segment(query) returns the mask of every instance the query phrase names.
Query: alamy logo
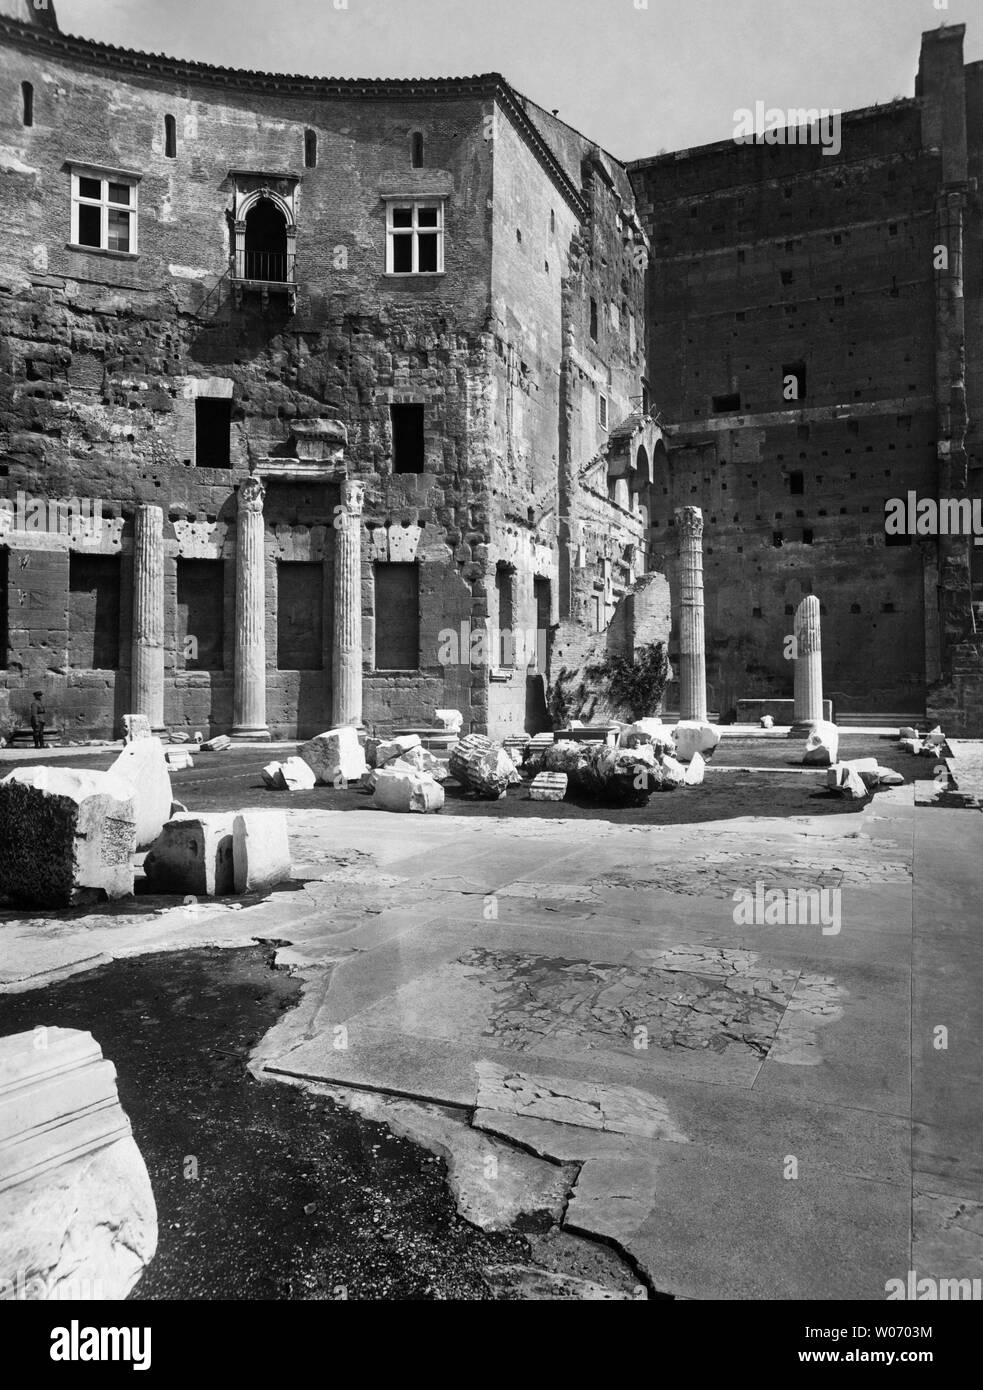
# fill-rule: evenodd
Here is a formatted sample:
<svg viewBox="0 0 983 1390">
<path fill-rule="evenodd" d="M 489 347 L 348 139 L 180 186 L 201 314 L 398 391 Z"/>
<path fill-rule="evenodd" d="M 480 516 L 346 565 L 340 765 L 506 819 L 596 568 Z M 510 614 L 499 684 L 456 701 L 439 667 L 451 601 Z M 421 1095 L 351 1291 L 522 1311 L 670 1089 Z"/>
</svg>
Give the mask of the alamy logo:
<svg viewBox="0 0 983 1390">
<path fill-rule="evenodd" d="M 149 1370 L 151 1363 L 151 1328 L 80 1326 L 78 1320 L 72 1320 L 69 1325 L 52 1328 L 50 1356 L 53 1361 L 132 1361 L 134 1370 Z"/>
<path fill-rule="evenodd" d="M 983 499 L 966 497 L 937 499 L 929 497 L 918 498 L 916 492 L 911 489 L 904 498 L 889 499 L 885 503 L 885 533 L 889 536 L 905 535 L 916 536 L 973 536 L 975 545 L 983 545 Z"/>
<path fill-rule="evenodd" d="M 0 535 L 8 530 L 77 536 L 83 532 L 93 539 L 100 539 L 103 522 L 101 499 L 32 497 L 18 490 L 13 501 L 8 498 L 0 498 Z"/>
<path fill-rule="evenodd" d="M 918 1277 L 916 1271 L 908 1270 L 906 1280 L 898 1277 L 887 1280 L 885 1290 L 888 1300 L 955 1301 L 983 1301 L 983 1278 L 950 1278 Z"/>
<path fill-rule="evenodd" d="M 841 110 L 809 108 L 792 109 L 765 108 L 764 102 L 758 100 L 753 111 L 749 108 L 741 108 L 734 112 L 734 143 L 739 144 L 821 145 L 823 156 L 838 155 L 841 149 Z"/>
<path fill-rule="evenodd" d="M 774 888 L 766 889 L 763 881 L 756 881 L 753 892 L 745 887 L 734 890 L 733 899 L 735 905 L 732 916 L 735 925 L 803 925 L 820 926 L 824 935 L 838 935 L 841 929 L 841 890 L 837 888 L 830 889 Z"/>
</svg>

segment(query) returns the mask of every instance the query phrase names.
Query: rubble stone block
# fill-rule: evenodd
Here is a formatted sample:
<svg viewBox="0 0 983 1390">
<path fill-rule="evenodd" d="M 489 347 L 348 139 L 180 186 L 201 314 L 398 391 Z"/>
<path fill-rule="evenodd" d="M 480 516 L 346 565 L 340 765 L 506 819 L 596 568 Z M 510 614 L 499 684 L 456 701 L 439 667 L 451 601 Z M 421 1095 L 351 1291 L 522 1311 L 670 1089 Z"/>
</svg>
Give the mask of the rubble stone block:
<svg viewBox="0 0 983 1390">
<path fill-rule="evenodd" d="M 721 737 L 719 729 L 705 721 L 693 720 L 681 720 L 674 728 L 675 755 L 680 761 L 689 762 L 695 752 L 705 755 L 712 753 L 719 742 Z"/>
<path fill-rule="evenodd" d="M 691 786 L 701 785 L 704 781 L 706 764 L 701 754 L 696 751 L 684 773 L 684 785 Z"/>
<path fill-rule="evenodd" d="M 137 815 L 134 789 L 129 782 L 111 773 L 56 767 L 19 768 L 0 781 L 0 890 L 19 901 L 42 906 L 61 907 L 129 896 L 133 893 L 134 872 L 132 857 L 136 847 Z"/>
<path fill-rule="evenodd" d="M 194 767 L 194 761 L 191 753 L 183 748 L 169 749 L 164 750 L 164 754 L 168 768 L 174 770 L 182 770 Z"/>
<path fill-rule="evenodd" d="M 172 790 L 163 746 L 158 738 L 138 738 L 127 745 L 109 768 L 110 774 L 116 774 L 128 782 L 134 790 L 136 818 L 136 849 L 148 848 L 158 836 L 171 815 Z"/>
<path fill-rule="evenodd" d="M 560 801 L 564 799 L 568 785 L 568 777 L 567 773 L 549 772 L 541 772 L 532 780 L 529 793 L 530 799 L 536 801 Z"/>
<path fill-rule="evenodd" d="M 343 726 L 318 735 L 298 749 L 298 754 L 312 769 L 318 784 L 334 785 L 340 779 L 357 782 L 368 768 L 354 726 Z"/>
<path fill-rule="evenodd" d="M 774 720 L 773 716 L 767 714 L 760 717 L 760 727 L 764 729 L 772 729 L 774 726 Z"/>
<path fill-rule="evenodd" d="M 451 751 L 449 757 L 449 774 L 468 789 L 484 799 L 500 799 L 506 795 L 508 785 L 515 774 L 514 766 L 501 747 L 482 735 L 473 734 L 465 737 Z"/>
<path fill-rule="evenodd" d="M 145 714 L 127 714 L 122 717 L 124 732 L 124 741 L 128 743 L 134 740 L 153 737 L 149 716 Z"/>
<path fill-rule="evenodd" d="M 921 754 L 923 746 L 922 741 L 916 737 L 905 737 L 900 740 L 900 746 L 903 751 L 916 756 Z"/>
<path fill-rule="evenodd" d="M 866 798 L 869 794 L 868 786 L 860 772 L 851 763 L 837 763 L 830 767 L 827 776 L 827 784 L 828 788 L 849 799 L 861 800 Z"/>
<path fill-rule="evenodd" d="M 659 766 L 662 772 L 663 786 L 680 786 L 686 783 L 687 770 L 680 761 L 670 755 L 662 755 L 659 759 Z M 703 763 L 702 755 L 699 755 Z"/>
<path fill-rule="evenodd" d="M 220 735 L 200 743 L 201 750 L 209 752 L 219 752 L 224 751 L 230 747 L 232 742 L 230 736 L 226 735 Z"/>
<path fill-rule="evenodd" d="M 435 711 L 435 717 L 441 728 L 453 733 L 459 733 L 463 725 L 463 715 L 461 711 L 454 709 L 440 709 Z"/>
<path fill-rule="evenodd" d="M 317 783 L 313 770 L 301 757 L 293 756 L 281 762 L 271 762 L 262 769 L 262 776 L 266 786 L 275 790 L 297 791 L 313 789 Z"/>
<path fill-rule="evenodd" d="M 379 742 L 375 749 L 375 766 L 381 768 L 398 758 L 404 758 L 416 749 L 422 749 L 422 739 L 417 735 L 401 735 L 387 741 Z"/>
<path fill-rule="evenodd" d="M 233 822 L 233 853 L 234 885 L 236 893 L 241 894 L 266 891 L 277 883 L 289 880 L 292 868 L 286 814 L 276 810 L 246 810 L 235 815 Z"/>
<path fill-rule="evenodd" d="M 838 761 L 838 730 L 835 725 L 821 720 L 808 735 L 803 759 L 804 765 L 819 766 L 831 766 Z"/>
<path fill-rule="evenodd" d="M 398 812 L 432 813 L 440 811 L 444 804 L 444 790 L 434 779 L 415 770 L 403 771 L 388 767 L 375 771 L 374 802 L 380 809 Z"/>
<path fill-rule="evenodd" d="M 878 767 L 878 785 L 883 786 L 896 786 L 903 785 L 905 781 L 903 775 L 887 768 Z"/>
<path fill-rule="evenodd" d="M 231 894 L 234 890 L 233 830 L 234 814 L 230 813 L 182 814 L 171 819 L 147 855 L 144 864 L 145 875 L 155 892 L 207 896 Z"/>
<path fill-rule="evenodd" d="M 158 1235 L 156 1206 L 147 1170 L 118 1099 L 115 1068 L 88 1032 L 47 1026 L 0 1039 L 0 1287 L 11 1291 L 15 1299 L 123 1300 L 136 1284 L 155 1253 Z"/>
<path fill-rule="evenodd" d="M 635 749 L 616 749 L 603 744 L 561 741 L 546 750 L 544 757 L 544 770 L 551 772 L 566 772 L 570 786 L 606 804 L 640 806 L 646 803 L 651 792 L 661 784 L 662 775 L 657 767 L 652 745 L 645 745 Z"/>
</svg>

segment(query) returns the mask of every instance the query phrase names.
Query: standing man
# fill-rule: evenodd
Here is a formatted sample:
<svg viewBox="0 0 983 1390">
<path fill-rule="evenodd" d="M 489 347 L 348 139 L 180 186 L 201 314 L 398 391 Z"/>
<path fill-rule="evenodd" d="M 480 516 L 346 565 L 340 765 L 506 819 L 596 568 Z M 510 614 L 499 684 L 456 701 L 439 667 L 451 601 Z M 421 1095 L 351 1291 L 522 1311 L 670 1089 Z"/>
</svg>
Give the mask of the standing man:
<svg viewBox="0 0 983 1390">
<path fill-rule="evenodd" d="M 45 749 L 44 734 L 46 719 L 46 709 L 44 704 L 42 691 L 35 691 L 30 707 L 30 720 L 35 748 Z"/>
</svg>

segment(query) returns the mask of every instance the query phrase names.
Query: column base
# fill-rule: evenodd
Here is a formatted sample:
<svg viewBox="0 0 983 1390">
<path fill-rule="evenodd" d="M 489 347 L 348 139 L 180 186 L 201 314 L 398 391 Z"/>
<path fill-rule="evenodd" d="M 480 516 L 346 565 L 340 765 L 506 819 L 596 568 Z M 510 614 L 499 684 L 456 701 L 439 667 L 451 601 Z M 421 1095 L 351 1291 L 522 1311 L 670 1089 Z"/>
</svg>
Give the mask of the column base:
<svg viewBox="0 0 983 1390">
<path fill-rule="evenodd" d="M 232 741 L 237 743 L 250 742 L 272 742 L 269 730 L 264 727 L 237 726 L 232 729 L 230 736 Z"/>
<path fill-rule="evenodd" d="M 793 722 L 790 728 L 788 738 L 807 738 L 813 732 L 820 720 L 804 720 Z"/>
</svg>

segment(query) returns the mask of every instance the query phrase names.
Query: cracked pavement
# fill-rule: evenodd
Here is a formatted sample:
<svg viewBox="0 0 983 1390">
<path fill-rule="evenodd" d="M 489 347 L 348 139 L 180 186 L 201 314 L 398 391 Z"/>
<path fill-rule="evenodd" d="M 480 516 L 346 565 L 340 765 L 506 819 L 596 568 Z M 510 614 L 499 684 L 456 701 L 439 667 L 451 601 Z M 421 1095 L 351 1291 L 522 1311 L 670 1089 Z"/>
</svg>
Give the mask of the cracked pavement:
<svg viewBox="0 0 983 1390">
<path fill-rule="evenodd" d="M 173 899 L 138 897 L 129 907 L 19 916 L 3 911 L 0 989 L 23 989 L 118 956 L 268 940 L 305 984 L 302 1001 L 267 1034 L 251 1059 L 257 1077 L 320 1089 L 444 1155 L 461 1214 L 487 1229 L 503 1229 L 527 1212 L 547 1212 L 567 1230 L 617 1247 L 647 1290 L 688 1298 L 883 1298 L 886 1280 L 906 1274 L 979 1277 L 983 1263 L 983 1168 L 978 1145 L 982 1105 L 976 1070 L 980 968 L 974 908 L 983 826 L 978 813 L 917 807 L 909 786 L 879 795 L 860 815 L 747 819 L 674 827 L 574 821 L 349 815 L 287 799 L 295 879 L 266 898 L 175 904 Z M 841 894 L 842 931 L 826 936 L 819 925 L 735 925 L 731 895 L 760 881 L 767 888 L 833 888 Z M 937 1047 L 937 1026 L 948 1027 L 948 1048 Z"/>
</svg>

